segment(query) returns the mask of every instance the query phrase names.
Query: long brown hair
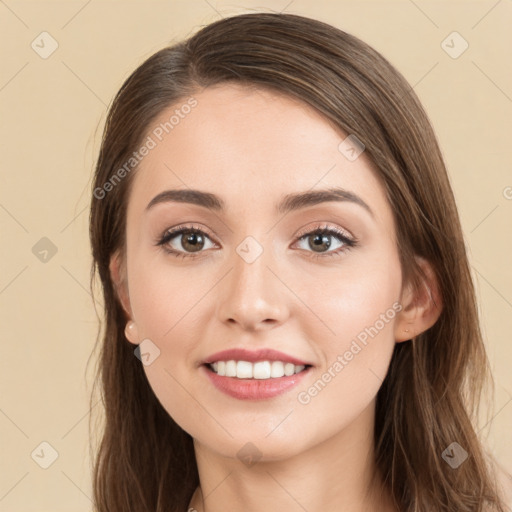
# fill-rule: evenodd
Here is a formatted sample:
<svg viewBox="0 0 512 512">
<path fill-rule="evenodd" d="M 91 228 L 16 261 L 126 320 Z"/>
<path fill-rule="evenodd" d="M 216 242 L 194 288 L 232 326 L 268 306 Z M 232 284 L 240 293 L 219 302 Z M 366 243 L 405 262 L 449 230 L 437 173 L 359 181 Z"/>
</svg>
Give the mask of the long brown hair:
<svg viewBox="0 0 512 512">
<path fill-rule="evenodd" d="M 490 382 L 489 366 L 480 330 L 475 295 L 456 205 L 440 150 L 428 119 L 413 90 L 399 72 L 376 51 L 357 38 L 323 22 L 292 14 L 252 13 L 226 18 L 208 25 L 187 40 L 158 51 L 139 66 L 123 84 L 110 107 L 95 172 L 90 217 L 90 236 L 94 261 L 91 276 L 91 287 L 99 273 L 105 306 L 97 378 L 105 413 L 101 442 L 95 456 L 93 485 L 95 506 L 98 512 L 184 512 L 199 481 L 191 436 L 181 429 L 162 407 L 149 385 L 142 367 L 124 333 L 127 318 L 117 297 L 109 270 L 110 256 L 125 247 L 126 211 L 129 188 L 135 169 L 115 181 L 111 180 L 145 139 L 150 124 L 163 109 L 188 99 L 203 88 L 228 81 L 275 90 L 297 98 L 316 108 L 335 126 L 361 140 L 381 179 L 396 222 L 398 246 L 404 279 L 420 286 L 423 275 L 413 256 L 421 256 L 431 264 L 439 285 L 443 308 L 435 325 L 410 341 L 396 344 L 388 373 L 377 396 L 375 431 L 376 465 L 400 511 L 504 511 L 487 457 L 475 428 L 482 392 Z M 449 467 L 441 453 L 455 441 L 470 455 L 456 470 Z"/>
</svg>

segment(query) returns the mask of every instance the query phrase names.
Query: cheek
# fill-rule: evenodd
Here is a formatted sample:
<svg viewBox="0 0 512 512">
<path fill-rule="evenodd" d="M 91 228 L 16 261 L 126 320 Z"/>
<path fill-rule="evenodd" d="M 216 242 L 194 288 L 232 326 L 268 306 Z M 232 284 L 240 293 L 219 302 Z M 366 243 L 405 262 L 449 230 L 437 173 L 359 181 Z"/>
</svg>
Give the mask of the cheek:
<svg viewBox="0 0 512 512">
<path fill-rule="evenodd" d="M 314 375 L 298 389 L 294 398 L 296 419 L 300 418 L 303 428 L 311 434 L 312 438 L 326 438 L 346 428 L 364 413 L 371 414 L 371 407 L 386 375 L 395 345 L 394 332 L 394 320 L 400 307 L 393 294 L 376 293 L 368 294 L 368 290 L 363 288 L 355 288 L 349 296 L 326 302 L 327 308 L 332 308 L 332 316 L 327 318 L 336 334 L 323 341 L 317 341 L 317 345 L 322 347 L 322 366 L 315 369 Z"/>
<path fill-rule="evenodd" d="M 195 414 L 190 406 L 190 394 L 186 391 L 194 388 L 194 380 L 197 376 L 195 364 L 198 360 L 198 340 L 205 322 L 204 306 L 208 300 L 204 293 L 212 286 L 206 286 L 207 277 L 191 266 L 179 268 L 168 264 L 164 258 L 139 254 L 135 253 L 128 265 L 130 301 L 140 340 L 148 339 L 155 344 L 159 352 L 157 357 L 151 364 L 143 367 L 149 382 L 156 396 L 172 417 L 177 421 L 183 416 L 187 417 Z"/>
<path fill-rule="evenodd" d="M 359 336 L 364 343 L 365 329 L 376 325 L 380 339 L 392 337 L 393 326 L 397 311 L 401 287 L 401 272 L 398 256 L 390 245 L 386 250 L 361 252 L 361 256 L 346 260 L 346 264 L 341 264 L 338 269 L 331 269 L 329 274 L 304 273 L 299 280 L 295 280 L 299 295 L 310 312 L 300 317 L 303 329 L 312 340 L 331 358 L 350 345 L 351 340 Z M 312 321 L 316 317 L 320 322 Z"/>
<path fill-rule="evenodd" d="M 167 265 L 165 261 L 161 258 L 147 258 L 145 262 L 134 258 L 132 268 L 128 268 L 130 301 L 133 313 L 139 329 L 139 337 L 144 338 L 150 338 L 157 343 L 174 338 L 176 333 L 181 331 L 190 332 L 186 327 L 192 323 L 198 325 L 193 321 L 200 308 L 199 304 L 208 289 L 205 285 L 206 276 L 192 267 L 182 267 Z M 179 345 L 186 347 L 186 342 Z"/>
<path fill-rule="evenodd" d="M 401 308 L 399 301 L 401 284 L 401 271 L 397 256 L 391 250 L 388 257 L 368 258 L 364 265 L 352 264 L 341 269 L 337 279 L 324 280 L 321 287 L 309 288 L 310 292 L 306 295 L 305 288 L 303 297 L 307 297 L 309 307 L 318 314 L 322 325 L 319 332 L 319 322 L 303 321 L 302 328 L 320 352 L 322 367 L 317 369 L 314 378 L 300 389 L 297 401 L 314 417 L 318 414 L 324 417 L 329 416 L 335 425 L 342 425 L 356 417 L 375 397 L 385 377 L 395 345 L 394 328 L 396 317 Z M 340 404 L 340 407 L 329 408 L 329 404 Z"/>
<path fill-rule="evenodd" d="M 198 359 L 197 350 L 202 326 L 205 322 L 202 298 L 205 299 L 205 277 L 191 270 L 173 268 L 161 263 L 134 265 L 129 282 L 132 308 L 138 328 L 140 339 L 150 339 L 158 348 L 159 354 L 150 365 L 144 366 L 145 373 L 155 396 L 172 419 L 186 431 L 198 434 L 196 425 L 202 425 L 207 421 L 204 410 L 194 398 L 201 400 L 201 381 L 195 364 Z"/>
</svg>

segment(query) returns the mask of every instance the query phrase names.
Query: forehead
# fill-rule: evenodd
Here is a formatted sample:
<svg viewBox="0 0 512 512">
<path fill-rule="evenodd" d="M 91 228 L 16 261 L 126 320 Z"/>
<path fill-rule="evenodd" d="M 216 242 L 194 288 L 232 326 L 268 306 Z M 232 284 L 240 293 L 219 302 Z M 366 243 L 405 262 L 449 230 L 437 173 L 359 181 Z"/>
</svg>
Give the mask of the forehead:
<svg viewBox="0 0 512 512">
<path fill-rule="evenodd" d="M 141 211 L 154 196 L 167 189 L 195 189 L 207 191 L 223 198 L 229 208 L 241 208 L 257 201 L 258 208 L 273 208 L 282 196 L 294 192 L 301 192 L 317 188 L 342 187 L 367 198 L 374 210 L 387 209 L 383 190 L 372 164 L 363 152 L 355 161 L 350 161 L 339 149 L 339 144 L 348 136 L 313 108 L 297 99 L 269 90 L 230 84 L 221 84 L 193 95 L 194 103 L 185 98 L 161 112 L 148 129 L 146 136 L 151 138 L 154 146 L 140 163 L 135 174 L 130 203 Z"/>
</svg>

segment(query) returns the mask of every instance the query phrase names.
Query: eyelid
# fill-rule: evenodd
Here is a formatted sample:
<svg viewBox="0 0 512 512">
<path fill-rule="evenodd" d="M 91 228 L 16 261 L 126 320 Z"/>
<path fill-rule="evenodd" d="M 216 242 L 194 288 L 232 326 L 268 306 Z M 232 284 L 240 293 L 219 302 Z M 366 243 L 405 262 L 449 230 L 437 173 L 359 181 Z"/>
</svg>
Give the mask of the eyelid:
<svg viewBox="0 0 512 512">
<path fill-rule="evenodd" d="M 199 232 L 207 236 L 211 241 L 217 245 L 220 245 L 214 240 L 216 239 L 207 228 L 200 226 L 194 223 L 189 224 L 183 223 L 172 227 L 165 230 L 162 235 L 157 238 L 156 243 L 158 245 L 162 245 L 165 243 L 164 240 L 169 240 L 181 234 L 180 231 L 186 231 Z"/>
<path fill-rule="evenodd" d="M 351 240 L 358 241 L 356 237 L 346 229 L 335 226 L 331 226 L 325 221 L 319 221 L 313 226 L 310 225 L 303 228 L 294 236 L 295 241 L 311 233 L 312 231 L 329 230 L 329 229 L 341 232 L 344 235 Z M 186 230 L 203 232 L 205 234 L 211 239 L 216 237 L 211 235 L 211 233 L 208 229 L 193 223 L 191 224 L 183 223 L 165 230 L 162 236 L 157 240 L 160 241 L 162 237 L 172 233 L 176 237 L 181 229 Z"/>
<path fill-rule="evenodd" d="M 313 231 L 330 230 L 338 231 L 343 234 L 347 238 L 354 241 L 357 241 L 357 239 L 352 233 L 345 229 L 335 225 L 331 225 L 326 221 L 318 221 L 313 227 L 310 225 L 300 230 L 298 234 L 294 236 L 298 239 L 306 235 Z"/>
</svg>

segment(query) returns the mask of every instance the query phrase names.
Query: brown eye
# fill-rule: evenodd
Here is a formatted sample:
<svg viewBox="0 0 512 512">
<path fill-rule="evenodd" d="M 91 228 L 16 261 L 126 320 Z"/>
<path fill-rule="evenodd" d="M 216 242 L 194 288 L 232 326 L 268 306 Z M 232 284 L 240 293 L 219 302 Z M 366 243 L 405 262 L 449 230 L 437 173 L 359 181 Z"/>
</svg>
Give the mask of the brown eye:
<svg viewBox="0 0 512 512">
<path fill-rule="evenodd" d="M 300 236 L 299 242 L 305 242 L 306 247 L 304 249 L 311 253 L 312 252 L 318 255 L 312 257 L 319 258 L 325 256 L 333 256 L 346 251 L 357 244 L 356 240 L 353 240 L 347 237 L 344 233 L 334 228 L 323 227 L 325 228 L 318 228 L 315 230 Z M 333 243 L 333 239 L 338 241 L 334 243 L 335 250 L 329 250 Z"/>
<path fill-rule="evenodd" d="M 307 235 L 307 239 L 310 247 L 316 252 L 324 252 L 321 248 L 325 247 L 327 251 L 331 246 L 330 237 L 333 235 L 321 234 L 313 234 L 308 236 Z"/>
<path fill-rule="evenodd" d="M 204 237 L 200 233 L 196 232 L 185 232 L 182 233 L 181 244 L 182 248 L 188 251 L 195 252 L 200 251 L 203 247 L 205 243 Z"/>
<path fill-rule="evenodd" d="M 195 253 L 202 253 L 206 243 L 211 238 L 201 230 L 189 227 L 177 227 L 166 232 L 156 245 L 163 246 L 166 251 L 176 256 L 185 257 L 189 256 L 193 257 Z M 211 242 L 211 246 L 205 248 L 209 248 L 215 245 Z"/>
</svg>

